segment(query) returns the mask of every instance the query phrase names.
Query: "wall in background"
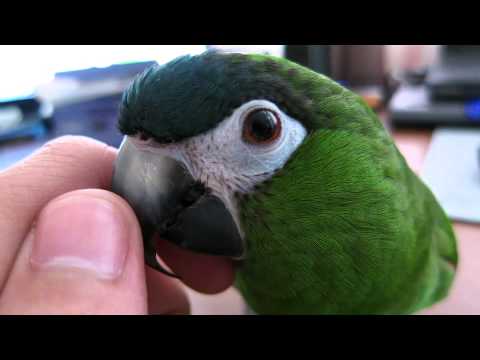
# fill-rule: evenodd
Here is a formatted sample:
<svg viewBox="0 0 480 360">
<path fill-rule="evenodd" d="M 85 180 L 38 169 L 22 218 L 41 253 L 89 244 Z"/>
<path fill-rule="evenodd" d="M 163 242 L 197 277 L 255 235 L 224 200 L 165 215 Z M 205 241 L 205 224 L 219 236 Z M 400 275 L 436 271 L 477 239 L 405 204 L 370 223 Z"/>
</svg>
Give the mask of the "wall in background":
<svg viewBox="0 0 480 360">
<path fill-rule="evenodd" d="M 385 55 L 385 70 L 393 75 L 396 75 L 406 70 L 416 70 L 432 64 L 438 59 L 440 45 L 385 45 L 384 53 Z"/>
<path fill-rule="evenodd" d="M 0 100 L 30 95 L 39 85 L 51 82 L 54 77 L 55 73 L 96 67 L 100 68 L 112 65 L 148 61 L 156 61 L 162 64 L 178 56 L 189 53 L 194 54 L 204 52 L 206 45 L 0 45 Z"/>
<path fill-rule="evenodd" d="M 382 84 L 385 75 L 384 46 L 380 45 L 331 45 L 331 75 L 335 80 L 344 82 L 351 86 L 379 85 Z"/>
<path fill-rule="evenodd" d="M 440 45 L 331 45 L 331 63 L 331 76 L 337 80 L 342 80 L 348 82 L 351 86 L 374 85 L 379 85 L 384 81 L 386 75 L 397 77 L 405 71 L 421 69 L 434 63 L 438 57 L 439 53 Z"/>
</svg>

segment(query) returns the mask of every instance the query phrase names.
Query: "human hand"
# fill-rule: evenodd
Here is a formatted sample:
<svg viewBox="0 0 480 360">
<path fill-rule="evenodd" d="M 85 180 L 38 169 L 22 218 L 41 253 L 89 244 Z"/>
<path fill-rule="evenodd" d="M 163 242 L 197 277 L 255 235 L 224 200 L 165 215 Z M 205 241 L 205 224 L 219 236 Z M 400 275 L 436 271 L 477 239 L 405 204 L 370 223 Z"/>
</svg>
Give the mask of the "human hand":
<svg viewBox="0 0 480 360">
<path fill-rule="evenodd" d="M 88 138 L 68 136 L 56 139 L 22 162 L 0 173 L 0 291 L 0 314 L 189 314 L 190 305 L 182 283 L 157 272 L 144 265 L 141 231 L 133 211 L 123 199 L 109 191 L 116 152 L 114 148 Z M 205 293 L 218 293 L 233 283 L 233 268 L 229 259 L 189 253 L 163 240 L 158 240 L 158 252 L 164 262 L 182 279 L 183 283 L 197 291 Z"/>
</svg>

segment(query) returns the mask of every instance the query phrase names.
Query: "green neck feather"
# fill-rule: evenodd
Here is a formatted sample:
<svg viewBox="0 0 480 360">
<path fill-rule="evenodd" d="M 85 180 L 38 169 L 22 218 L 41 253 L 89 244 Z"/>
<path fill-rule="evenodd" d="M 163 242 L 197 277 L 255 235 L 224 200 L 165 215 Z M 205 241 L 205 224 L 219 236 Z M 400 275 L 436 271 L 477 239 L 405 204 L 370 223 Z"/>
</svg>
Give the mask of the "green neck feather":
<svg viewBox="0 0 480 360">
<path fill-rule="evenodd" d="M 330 121 L 319 124 L 282 170 L 255 193 L 245 198 L 242 203 L 242 224 L 247 235 L 248 247 L 247 258 L 238 274 L 237 285 L 253 310 L 262 313 L 410 313 L 429 305 L 445 296 L 451 283 L 457 259 L 454 236 L 447 218 L 428 189 L 411 171 L 377 118 L 356 96 L 346 91 L 318 101 L 313 108 Z"/>
</svg>

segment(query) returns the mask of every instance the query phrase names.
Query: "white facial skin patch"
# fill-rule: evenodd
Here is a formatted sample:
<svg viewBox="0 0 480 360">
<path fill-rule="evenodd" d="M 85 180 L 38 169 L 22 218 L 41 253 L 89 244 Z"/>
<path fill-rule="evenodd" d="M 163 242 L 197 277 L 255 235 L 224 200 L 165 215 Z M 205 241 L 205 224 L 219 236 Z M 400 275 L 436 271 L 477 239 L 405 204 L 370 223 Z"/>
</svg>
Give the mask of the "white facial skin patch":
<svg viewBox="0 0 480 360">
<path fill-rule="evenodd" d="M 238 213 L 234 196 L 234 192 L 247 193 L 252 191 L 253 187 L 271 177 L 277 170 L 281 169 L 293 153 L 303 141 L 307 134 L 306 130 L 300 122 L 284 113 L 272 102 L 265 100 L 252 100 L 239 107 L 228 117 L 212 130 L 194 137 L 172 144 L 159 144 L 152 140 L 142 141 L 138 136 L 131 139 L 140 150 L 151 152 L 161 155 L 171 157 L 185 164 L 193 177 L 212 190 L 212 194 L 221 198 L 234 217 L 238 225 Z M 246 141 L 243 137 L 243 132 L 245 120 L 248 114 L 261 109 L 273 112 L 281 123 L 281 133 L 274 141 L 264 144 L 253 144 Z"/>
</svg>

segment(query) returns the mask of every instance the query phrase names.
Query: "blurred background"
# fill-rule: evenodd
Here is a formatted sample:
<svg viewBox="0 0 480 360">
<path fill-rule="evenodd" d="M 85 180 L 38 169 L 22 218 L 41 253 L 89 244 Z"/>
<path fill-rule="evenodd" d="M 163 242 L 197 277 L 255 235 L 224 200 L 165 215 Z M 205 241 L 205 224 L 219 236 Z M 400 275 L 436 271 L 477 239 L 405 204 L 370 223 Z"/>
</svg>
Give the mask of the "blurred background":
<svg viewBox="0 0 480 360">
<path fill-rule="evenodd" d="M 293 46 L 277 45 L 212 45 L 102 46 L 68 45 L 4 46 L 0 47 L 0 169 L 3 169 L 24 157 L 51 138 L 66 134 L 80 134 L 93 137 L 117 147 L 122 139 L 115 126 L 118 104 L 123 91 L 133 77 L 154 63 L 165 63 L 180 55 L 200 53 L 209 48 L 216 48 L 228 51 L 267 53 L 286 57 L 327 75 L 361 93 L 372 107 L 379 111 L 387 106 L 396 87 L 402 79 L 420 81 L 423 69 L 437 61 L 440 46 L 434 45 L 419 46 L 415 45 L 374 46 L 350 45 Z"/>
<path fill-rule="evenodd" d="M 16 163 L 53 138 L 68 134 L 90 136 L 116 147 L 120 145 L 122 138 L 116 127 L 117 114 L 122 92 L 135 76 L 154 63 L 165 63 L 180 55 L 200 53 L 210 48 L 245 53 L 266 53 L 287 58 L 328 76 L 362 96 L 370 107 L 375 110 L 411 167 L 430 187 L 453 221 L 462 246 L 469 246 L 469 253 L 480 251 L 473 239 L 480 240 L 480 46 L 474 45 L 155 45 L 145 46 L 64 45 L 4 46 L 0 47 L 0 171 Z M 191 292 L 194 313 L 240 313 L 244 310 L 242 301 L 234 290 L 230 288 L 226 293 L 215 296 L 205 296 Z M 468 301 L 462 305 L 460 311 L 480 312 L 480 306 Z M 480 273 L 480 264 L 474 261 L 468 266 L 476 266 Z"/>
</svg>

